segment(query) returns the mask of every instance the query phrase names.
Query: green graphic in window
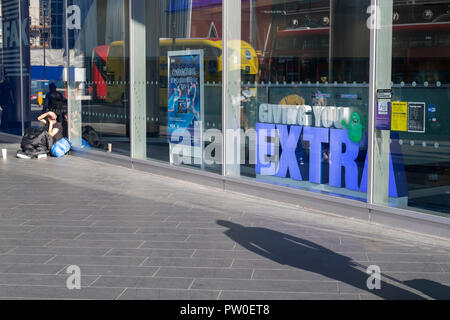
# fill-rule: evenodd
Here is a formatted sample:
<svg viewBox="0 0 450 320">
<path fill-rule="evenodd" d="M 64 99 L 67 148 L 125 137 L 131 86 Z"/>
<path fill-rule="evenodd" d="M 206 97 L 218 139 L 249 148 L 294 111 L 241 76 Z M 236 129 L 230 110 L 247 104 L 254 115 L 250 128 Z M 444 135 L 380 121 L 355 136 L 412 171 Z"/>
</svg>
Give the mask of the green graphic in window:
<svg viewBox="0 0 450 320">
<path fill-rule="evenodd" d="M 352 142 L 358 143 L 361 141 L 363 134 L 364 126 L 361 120 L 359 113 L 355 112 L 353 112 L 350 119 L 350 123 L 348 125 L 343 119 L 342 121 L 342 125 L 347 129 L 349 138 Z"/>
</svg>

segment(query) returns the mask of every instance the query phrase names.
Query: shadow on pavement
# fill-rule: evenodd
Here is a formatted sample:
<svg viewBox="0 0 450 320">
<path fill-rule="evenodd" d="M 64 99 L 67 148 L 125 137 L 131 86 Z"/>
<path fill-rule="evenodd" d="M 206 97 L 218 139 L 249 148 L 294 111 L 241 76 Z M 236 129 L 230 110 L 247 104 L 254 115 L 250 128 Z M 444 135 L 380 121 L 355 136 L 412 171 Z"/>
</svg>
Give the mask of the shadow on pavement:
<svg viewBox="0 0 450 320">
<path fill-rule="evenodd" d="M 348 257 L 334 252 L 313 242 L 290 235 L 265 228 L 259 227 L 246 227 L 229 221 L 217 220 L 217 224 L 229 228 L 224 233 L 233 240 L 245 248 L 264 257 L 280 264 L 316 273 L 359 289 L 384 299 L 426 299 L 419 295 L 381 280 L 381 289 L 377 290 L 370 290 L 367 286 L 368 274 L 364 272 L 366 267 L 360 265 L 354 262 Z M 421 292 L 422 283 L 417 283 L 417 289 Z M 391 277 L 388 278 L 401 284 L 401 282 Z M 364 271 L 357 269 L 357 267 L 363 267 Z"/>
<path fill-rule="evenodd" d="M 420 291 L 430 297 L 434 299 L 441 300 L 450 300 L 450 287 L 431 280 L 425 279 L 415 279 L 413 280 L 404 281 L 405 284 Z"/>
</svg>

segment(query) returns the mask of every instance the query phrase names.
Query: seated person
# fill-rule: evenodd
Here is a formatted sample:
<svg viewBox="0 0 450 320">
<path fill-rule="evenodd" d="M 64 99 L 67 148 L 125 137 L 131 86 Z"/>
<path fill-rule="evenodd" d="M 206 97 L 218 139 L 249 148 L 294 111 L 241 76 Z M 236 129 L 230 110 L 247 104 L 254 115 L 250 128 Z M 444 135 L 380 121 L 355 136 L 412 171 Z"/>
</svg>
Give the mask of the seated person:
<svg viewBox="0 0 450 320">
<path fill-rule="evenodd" d="M 46 126 L 48 127 L 47 131 L 53 138 L 53 142 L 55 143 L 62 139 L 64 137 L 64 133 L 63 126 L 60 122 L 57 122 L 57 115 L 53 112 L 50 111 L 45 113 L 38 117 L 38 120 Z"/>
</svg>

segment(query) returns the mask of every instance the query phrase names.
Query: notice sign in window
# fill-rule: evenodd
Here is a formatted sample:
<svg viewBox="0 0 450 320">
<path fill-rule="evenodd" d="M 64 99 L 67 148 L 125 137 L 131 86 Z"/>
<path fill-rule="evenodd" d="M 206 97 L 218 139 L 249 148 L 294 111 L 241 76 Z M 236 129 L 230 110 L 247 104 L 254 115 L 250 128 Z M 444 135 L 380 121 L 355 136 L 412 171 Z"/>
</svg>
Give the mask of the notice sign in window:
<svg viewBox="0 0 450 320">
<path fill-rule="evenodd" d="M 406 102 L 392 102 L 391 105 L 391 130 L 394 131 L 401 131 L 406 132 L 408 128 L 408 103 Z"/>
<path fill-rule="evenodd" d="M 408 105 L 408 132 L 424 133 L 425 131 L 425 103 L 423 102 L 409 102 Z"/>
</svg>

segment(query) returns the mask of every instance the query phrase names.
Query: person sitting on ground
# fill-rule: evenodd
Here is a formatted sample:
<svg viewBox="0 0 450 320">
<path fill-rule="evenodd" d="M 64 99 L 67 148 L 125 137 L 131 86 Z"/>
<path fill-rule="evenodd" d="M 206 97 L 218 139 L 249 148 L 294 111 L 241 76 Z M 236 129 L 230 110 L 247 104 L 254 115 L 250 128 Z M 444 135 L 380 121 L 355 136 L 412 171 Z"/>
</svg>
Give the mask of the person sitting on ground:
<svg viewBox="0 0 450 320">
<path fill-rule="evenodd" d="M 38 117 L 38 120 L 47 127 L 47 130 L 49 134 L 53 137 L 53 143 L 55 143 L 64 138 L 64 131 L 63 126 L 61 122 L 57 122 L 57 116 L 54 112 L 50 111 L 45 113 Z"/>
<path fill-rule="evenodd" d="M 56 118 L 56 114 L 52 112 L 47 112 L 37 118 L 43 125 L 37 128 L 31 127 L 26 129 L 21 142 L 21 149 L 17 151 L 17 158 L 24 159 L 39 158 L 46 158 L 52 147 L 59 137 L 58 134 L 62 134 L 62 127 L 57 126 Z"/>
<path fill-rule="evenodd" d="M 65 132 L 63 123 L 57 121 L 57 116 L 53 111 L 48 111 L 37 118 L 43 125 L 37 128 L 28 128 L 25 133 L 21 143 L 21 150 L 18 150 L 17 154 L 17 158 L 25 159 L 38 158 L 46 158 L 51 151 L 53 156 L 59 157 L 69 152 L 60 147 L 56 152 L 51 148 L 61 140 L 63 140 L 67 132 Z M 62 149 L 64 153 L 60 153 Z"/>
</svg>

